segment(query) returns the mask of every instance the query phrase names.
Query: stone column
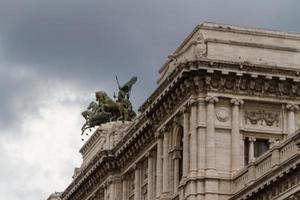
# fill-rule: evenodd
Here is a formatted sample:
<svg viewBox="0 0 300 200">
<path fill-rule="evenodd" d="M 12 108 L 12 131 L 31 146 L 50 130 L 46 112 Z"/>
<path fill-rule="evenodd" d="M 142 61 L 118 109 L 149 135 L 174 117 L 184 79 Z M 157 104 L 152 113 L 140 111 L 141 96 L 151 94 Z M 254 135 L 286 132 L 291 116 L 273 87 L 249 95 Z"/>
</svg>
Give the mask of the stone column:
<svg viewBox="0 0 300 200">
<path fill-rule="evenodd" d="M 168 182 L 169 166 L 169 137 L 169 133 L 168 131 L 164 131 L 163 142 L 163 187 L 162 185 L 163 194 L 165 194 L 169 192 Z"/>
<path fill-rule="evenodd" d="M 245 160 L 245 152 L 244 154 L 245 148 L 245 139 L 246 139 L 244 135 L 241 136 L 240 147 L 240 153 L 241 151 L 240 156 L 240 168 L 242 168 L 246 165 Z"/>
<path fill-rule="evenodd" d="M 295 118 L 295 113 L 299 108 L 299 106 L 294 104 L 287 104 L 286 109 L 287 107 L 288 113 L 288 134 L 290 134 L 294 133 L 296 129 Z"/>
<path fill-rule="evenodd" d="M 180 150 L 175 150 L 173 151 L 173 155 L 174 171 L 174 177 L 173 175 L 174 179 L 174 189 L 173 187 L 174 194 L 178 194 L 179 178 L 179 166 L 180 154 Z"/>
<path fill-rule="evenodd" d="M 183 136 L 183 178 L 186 178 L 188 174 L 189 170 L 189 115 L 188 106 L 185 106 L 183 112 L 184 112 L 183 117 Z"/>
<path fill-rule="evenodd" d="M 140 181 L 141 183 L 140 179 L 141 181 L 140 173 L 141 175 L 140 170 L 140 164 L 136 164 L 134 167 L 135 172 L 134 187 L 134 200 L 141 200 L 141 184 Z"/>
<path fill-rule="evenodd" d="M 105 186 L 104 189 L 104 200 L 107 200 L 107 186 Z"/>
<path fill-rule="evenodd" d="M 197 135 L 197 100 L 193 99 L 192 99 L 190 103 L 191 107 L 190 121 L 190 125 L 189 127 L 191 136 L 190 137 L 190 177 L 196 177 L 197 175 Z"/>
<path fill-rule="evenodd" d="M 112 177 L 110 185 L 110 200 L 119 200 L 122 195 L 122 181 L 121 176 L 115 175 L 117 176 Z"/>
<path fill-rule="evenodd" d="M 249 163 L 250 163 L 255 161 L 254 150 L 254 142 L 257 140 L 253 137 L 249 137 Z"/>
<path fill-rule="evenodd" d="M 206 163 L 205 160 L 206 153 L 205 155 L 206 134 L 206 109 L 205 100 L 203 99 L 198 99 L 198 120 L 197 118 L 198 124 L 198 131 L 197 129 L 198 135 L 198 145 L 197 143 L 198 149 L 198 160 L 197 158 L 198 166 L 198 176 L 203 177 L 204 175 Z"/>
<path fill-rule="evenodd" d="M 215 134 L 215 105 L 214 105 L 217 101 L 218 103 L 218 98 L 213 96 L 208 96 L 210 97 L 206 97 L 207 105 L 207 123 L 206 148 L 206 174 L 209 175 L 215 175 L 216 173 L 216 151 L 215 142 L 216 141 Z"/>
<path fill-rule="evenodd" d="M 148 200 L 154 200 L 153 196 L 154 188 L 155 183 L 154 185 L 153 167 L 153 154 L 150 150 L 147 155 L 148 159 L 148 170 L 147 175 L 148 173 L 147 182 L 148 180 L 147 186 Z"/>
<path fill-rule="evenodd" d="M 157 164 L 156 169 L 156 198 L 159 199 L 162 192 L 162 175 L 163 165 L 162 161 L 163 145 L 163 140 L 161 136 L 162 135 L 159 135 L 157 141 L 157 154 L 156 159 L 157 157 L 156 166 Z"/>
<path fill-rule="evenodd" d="M 128 183 L 127 178 L 128 177 L 124 176 L 122 178 L 122 200 L 127 200 L 128 194 L 128 190 L 127 192 L 128 188 Z"/>
<path fill-rule="evenodd" d="M 239 115 L 240 111 L 239 110 L 239 106 L 243 104 L 243 100 L 239 99 L 231 99 L 231 103 L 233 104 L 232 109 L 232 120 L 231 125 L 232 123 L 231 142 L 231 155 L 232 153 L 231 160 L 231 164 L 232 168 L 231 169 L 233 173 L 238 171 L 240 168 L 240 139 L 241 141 L 240 132 L 240 119 Z"/>
</svg>

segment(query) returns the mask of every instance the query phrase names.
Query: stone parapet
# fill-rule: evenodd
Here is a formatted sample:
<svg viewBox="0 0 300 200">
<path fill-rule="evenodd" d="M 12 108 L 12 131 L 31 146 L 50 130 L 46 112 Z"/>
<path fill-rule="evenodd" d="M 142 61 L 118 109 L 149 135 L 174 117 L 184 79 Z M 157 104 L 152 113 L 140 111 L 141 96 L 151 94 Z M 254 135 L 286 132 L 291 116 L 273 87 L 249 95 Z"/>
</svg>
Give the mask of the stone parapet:
<svg viewBox="0 0 300 200">
<path fill-rule="evenodd" d="M 281 143 L 274 145 L 271 149 L 256 160 L 256 161 L 251 163 L 243 169 L 233 178 L 232 187 L 232 193 L 235 195 L 230 199 L 247 199 L 247 198 L 270 184 L 275 181 L 284 174 L 296 169 L 298 167 L 299 169 L 300 159 L 300 150 L 299 146 L 300 140 L 300 130 L 298 130 L 288 138 Z"/>
</svg>

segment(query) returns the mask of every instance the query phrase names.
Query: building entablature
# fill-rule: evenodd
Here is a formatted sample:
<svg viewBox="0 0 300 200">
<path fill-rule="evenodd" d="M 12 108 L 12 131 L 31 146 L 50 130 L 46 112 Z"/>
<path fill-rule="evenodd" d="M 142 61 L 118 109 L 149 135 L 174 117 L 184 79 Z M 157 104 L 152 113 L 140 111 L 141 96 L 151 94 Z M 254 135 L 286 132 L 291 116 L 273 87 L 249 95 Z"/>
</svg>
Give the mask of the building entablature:
<svg viewBox="0 0 300 200">
<path fill-rule="evenodd" d="M 256 87 L 255 86 L 253 81 L 264 79 L 269 80 L 265 82 L 265 87 L 272 89 L 272 82 L 277 81 L 281 88 L 284 86 L 285 81 L 292 82 L 296 85 L 293 87 L 294 93 L 298 88 L 298 84 L 300 81 L 300 70 L 283 68 L 265 65 L 255 65 L 247 63 L 227 62 L 202 58 L 192 61 L 187 61 L 183 63 L 178 64 L 176 68 L 168 77 L 148 99 L 140 108 L 140 112 L 149 112 L 156 104 L 160 104 L 160 101 L 166 93 L 171 90 L 175 85 L 179 83 L 188 85 L 188 81 L 183 82 L 182 77 L 189 77 L 189 80 L 195 82 L 200 80 L 194 80 L 189 76 L 186 75 L 191 72 L 200 74 L 205 73 L 216 76 L 219 74 L 219 81 L 220 85 L 225 84 L 224 86 L 229 87 L 225 89 L 237 88 L 237 84 L 243 84 L 243 82 L 238 82 L 241 80 L 237 80 L 236 83 L 232 83 L 220 78 L 223 77 L 228 77 L 240 79 L 244 77 L 250 77 L 252 82 L 252 87 Z M 261 91 L 262 93 L 264 89 L 262 87 Z M 240 89 L 244 89 L 242 85 Z M 256 89 L 251 87 L 248 89 Z M 204 89 L 209 90 L 209 87 Z"/>
<path fill-rule="evenodd" d="M 84 168 L 80 170 L 80 173 L 76 176 L 72 182 L 68 187 L 63 193 L 61 196 L 62 200 L 70 199 L 75 200 L 82 199 L 86 197 L 86 195 L 90 193 L 97 183 L 98 184 L 99 184 L 99 180 L 105 180 L 105 177 L 117 170 L 117 165 L 115 157 L 112 152 L 111 150 L 106 150 L 99 152 Z"/>
</svg>

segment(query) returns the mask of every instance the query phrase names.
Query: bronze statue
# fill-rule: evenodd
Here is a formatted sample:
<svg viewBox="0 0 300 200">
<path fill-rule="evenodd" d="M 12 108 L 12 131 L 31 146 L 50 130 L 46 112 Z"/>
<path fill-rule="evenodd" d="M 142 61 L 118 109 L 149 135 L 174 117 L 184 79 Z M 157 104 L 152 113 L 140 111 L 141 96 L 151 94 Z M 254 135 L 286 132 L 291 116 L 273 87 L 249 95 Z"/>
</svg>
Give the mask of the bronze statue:
<svg viewBox="0 0 300 200">
<path fill-rule="evenodd" d="M 129 99 L 130 98 L 130 94 L 132 87 L 137 81 L 137 77 L 135 75 L 132 79 L 122 86 L 119 85 L 118 78 L 117 80 L 119 89 L 118 96 L 116 101 L 112 100 L 106 93 L 107 92 L 101 91 L 95 92 L 96 100 L 98 102 L 92 101 L 88 106 L 87 110 L 82 112 L 82 116 L 86 119 L 86 123 L 82 127 L 82 135 L 85 131 L 85 130 L 102 124 L 107 122 L 120 120 L 125 121 L 129 121 L 133 119 L 137 114 L 133 111 L 132 105 Z"/>
</svg>

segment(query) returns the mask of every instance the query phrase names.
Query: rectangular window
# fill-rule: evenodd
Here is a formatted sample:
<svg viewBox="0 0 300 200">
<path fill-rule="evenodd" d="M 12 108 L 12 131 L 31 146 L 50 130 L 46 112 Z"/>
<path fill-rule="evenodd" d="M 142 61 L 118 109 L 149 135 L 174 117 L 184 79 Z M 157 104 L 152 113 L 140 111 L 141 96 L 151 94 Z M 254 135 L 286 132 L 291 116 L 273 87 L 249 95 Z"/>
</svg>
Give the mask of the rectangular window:
<svg viewBox="0 0 300 200">
<path fill-rule="evenodd" d="M 248 138 L 245 138 L 244 143 L 245 141 L 244 146 L 244 161 L 245 165 L 248 165 L 249 163 L 249 142 Z"/>
<path fill-rule="evenodd" d="M 265 153 L 265 152 L 269 150 L 269 143 L 267 139 L 262 139 L 256 138 L 256 140 L 253 145 L 254 145 L 254 157 L 256 158 L 260 156 Z M 244 142 L 244 157 L 245 165 L 248 165 L 249 163 L 249 156 L 250 142 L 248 138 L 246 138 Z"/>
<path fill-rule="evenodd" d="M 254 143 L 254 154 L 255 158 L 259 157 L 260 156 L 266 152 L 269 148 L 269 144 L 268 140 L 264 139 L 256 139 L 256 141 Z"/>
</svg>

